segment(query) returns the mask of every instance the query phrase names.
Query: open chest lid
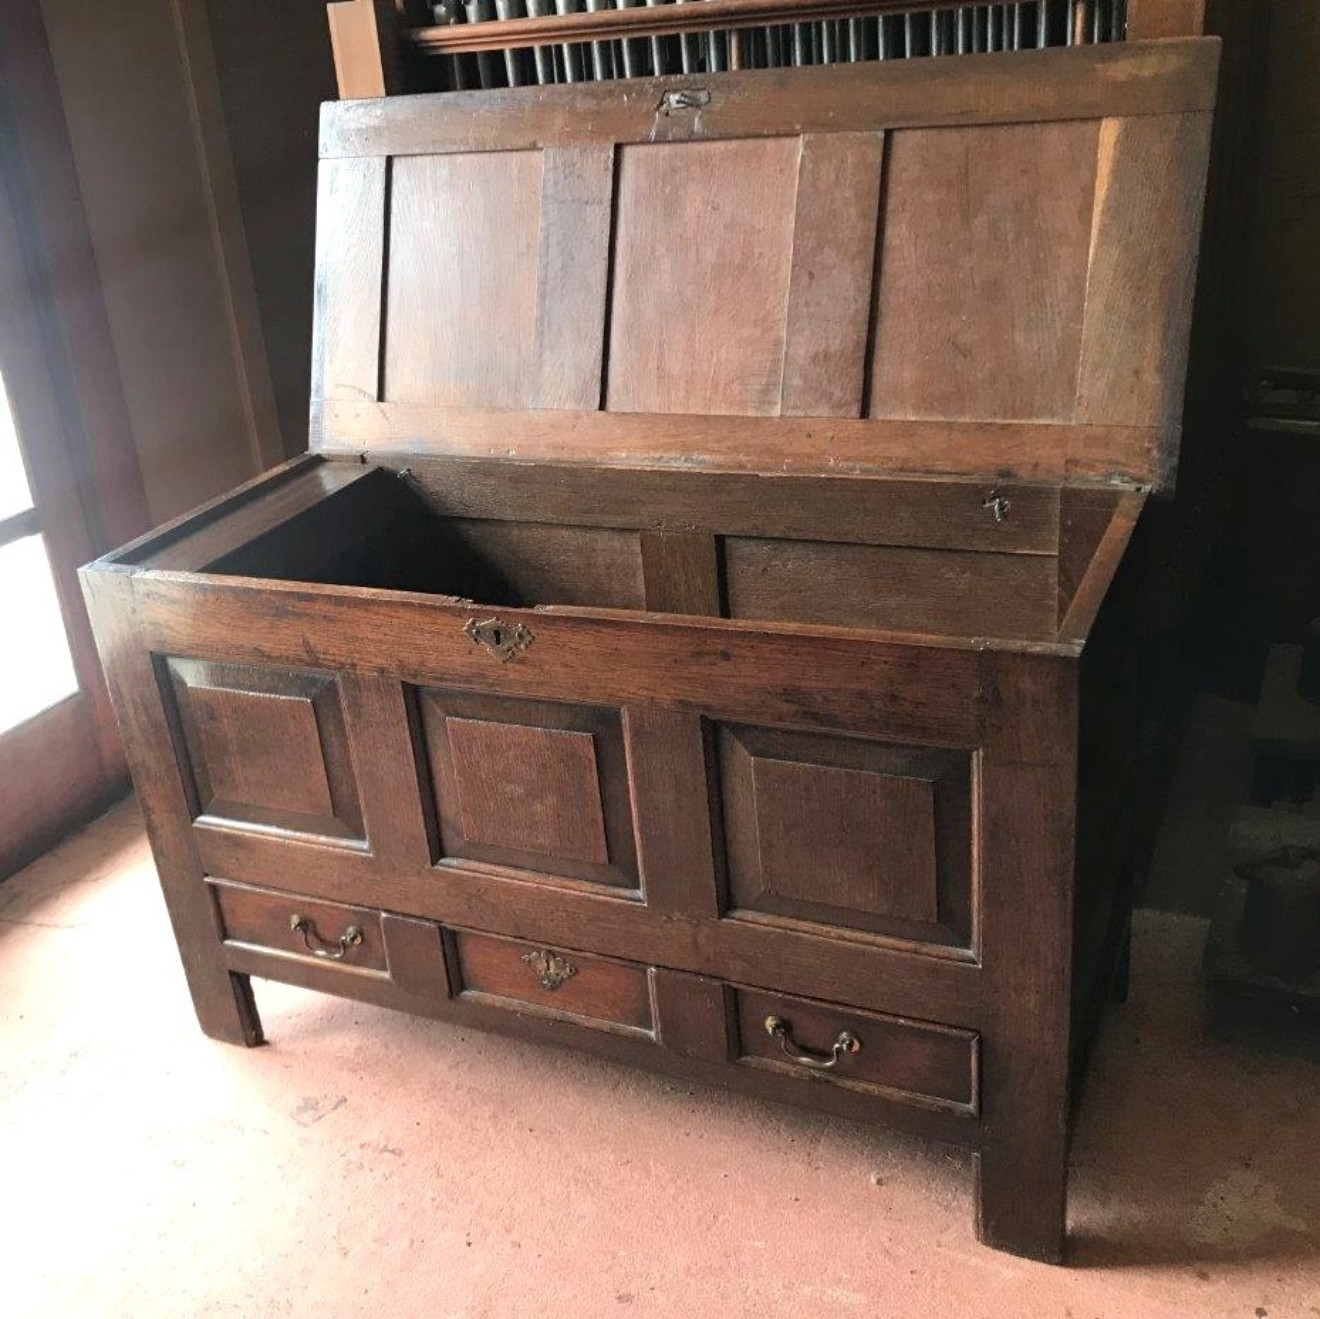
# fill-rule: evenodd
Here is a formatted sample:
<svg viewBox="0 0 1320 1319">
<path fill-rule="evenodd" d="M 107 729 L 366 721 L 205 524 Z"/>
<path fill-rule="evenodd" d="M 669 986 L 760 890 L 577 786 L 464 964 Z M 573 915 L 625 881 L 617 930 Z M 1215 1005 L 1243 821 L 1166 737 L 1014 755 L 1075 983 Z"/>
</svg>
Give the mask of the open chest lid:
<svg viewBox="0 0 1320 1319">
<path fill-rule="evenodd" d="M 322 119 L 311 446 L 324 452 L 421 453 L 628 465 L 831 473 L 907 473 L 1163 487 L 1173 479 L 1219 43 L 1203 39 L 945 59 L 411 97 L 327 104 Z"/>
</svg>

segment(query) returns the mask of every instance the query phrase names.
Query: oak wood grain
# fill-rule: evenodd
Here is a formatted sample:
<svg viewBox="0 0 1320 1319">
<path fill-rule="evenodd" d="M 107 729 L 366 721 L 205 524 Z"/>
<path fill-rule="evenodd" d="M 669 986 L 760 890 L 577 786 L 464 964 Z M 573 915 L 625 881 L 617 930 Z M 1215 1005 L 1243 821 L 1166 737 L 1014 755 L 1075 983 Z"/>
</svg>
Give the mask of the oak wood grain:
<svg viewBox="0 0 1320 1319">
<path fill-rule="evenodd" d="M 803 134 L 800 149 L 779 411 L 788 416 L 858 416 L 862 408 L 865 360 L 875 256 L 884 141 L 883 133 L 841 133 Z"/>
<path fill-rule="evenodd" d="M 429 533 L 442 560 L 435 569 L 435 581 L 445 593 L 471 599 L 480 604 L 524 606 L 563 604 L 630 609 L 642 608 L 645 600 L 642 557 L 636 536 L 619 529 L 548 523 L 462 518 L 435 522 Z"/>
<path fill-rule="evenodd" d="M 891 134 L 868 407 L 871 417 L 1072 421 L 1095 187 L 1097 125 L 1084 120 L 1075 122 L 907 131 Z"/>
<path fill-rule="evenodd" d="M 375 400 L 380 396 L 380 353 L 388 163 L 383 157 L 323 162 L 318 178 L 315 303 L 311 397 Z"/>
<path fill-rule="evenodd" d="M 705 574 L 702 541 L 713 535 L 739 535 L 1052 555 L 1057 550 L 1059 490 L 1056 486 L 980 480 L 710 472 L 660 468 L 621 468 L 583 464 L 434 457 L 376 451 L 372 459 L 390 469 L 408 471 L 410 484 L 436 513 L 455 518 L 633 529 L 641 534 L 642 569 L 647 590 L 657 588 L 657 571 Z M 991 504 L 996 495 L 1007 501 L 1007 515 L 996 520 Z M 703 608 L 678 612 L 719 612 Z"/>
<path fill-rule="evenodd" d="M 602 815 L 594 739 L 590 733 L 568 730 L 547 730 L 450 718 L 447 727 L 464 836 L 471 841 L 603 865 L 610 860 Z"/>
<path fill-rule="evenodd" d="M 1079 720 L 1106 714 L 1078 669 L 1144 493 L 1168 472 L 1184 269 L 1147 268 L 1139 217 L 1169 219 L 1169 266 L 1187 261 L 1214 47 L 1170 45 L 635 82 L 362 105 L 326 115 L 328 166 L 348 168 L 321 218 L 333 318 L 320 328 L 313 440 L 338 461 L 298 467 L 89 570 L 86 579 L 199 1021 L 220 1039 L 259 1040 L 250 974 L 499 1029 L 954 1140 L 979 1154 L 978 1223 L 985 1241 L 1043 1259 L 1063 1254 L 1072 1071 L 1123 903 L 1088 804 L 1119 774 L 1091 757 L 1079 790 Z M 334 964 L 281 943 L 290 902 L 372 921 L 371 969 Z M 201 758 L 264 815 L 202 815 L 177 677 L 203 696 Z M 824 1053 L 845 1027 L 864 1042 L 818 1085 L 763 1027 L 770 1011 L 791 1019 L 796 1045 Z M 249 941 L 226 939 L 213 881 L 262 890 Z M 297 815 L 345 815 L 344 783 L 357 786 L 349 837 L 301 829 Z M 775 415 L 794 410 L 874 411 L 886 389 L 912 417 Z M 528 643 L 505 657 L 473 636 L 481 620 Z M 1169 175 L 1146 187 L 1132 162 Z M 1004 238 L 1026 232 L 1031 262 Z M 950 244 L 978 258 L 953 267 Z"/>
<path fill-rule="evenodd" d="M 343 905 L 369 903 L 455 926 L 496 930 L 507 937 L 572 949 L 581 945 L 586 930 L 593 953 L 746 984 L 770 980 L 777 991 L 848 1004 L 880 1003 L 884 1011 L 979 1029 L 983 1013 L 982 971 L 964 950 L 915 950 L 911 942 L 874 937 L 841 939 L 817 928 L 791 928 L 738 919 L 700 921 L 652 911 L 633 898 L 577 886 L 528 883 L 525 875 L 486 865 L 453 864 L 437 868 L 379 867 L 367 857 L 307 842 L 198 829 L 208 865 L 241 883 L 266 887 L 277 872 L 286 890 Z"/>
<path fill-rule="evenodd" d="M 538 152 L 507 152 L 394 160 L 389 229 L 388 333 L 384 345 L 384 398 L 394 401 L 517 408 L 529 405 L 540 380 L 537 346 L 538 268 L 542 198 L 542 161 Z"/>
<path fill-rule="evenodd" d="M 352 486 L 370 475 L 370 469 L 358 463 L 326 463 L 322 464 L 300 464 L 277 481 L 263 482 L 253 489 L 240 510 L 231 504 L 228 516 L 197 519 L 187 532 L 176 535 L 158 533 L 149 547 L 133 555 L 131 561 L 143 567 L 190 570 L 203 569 L 294 520 L 335 506 L 329 497 Z"/>
<path fill-rule="evenodd" d="M 225 950 L 226 964 L 234 973 L 298 985 L 304 988 L 453 1022 L 458 1026 L 516 1037 L 532 1046 L 555 1045 L 702 1084 L 768 1098 L 785 1105 L 808 1108 L 867 1123 L 879 1121 L 905 1132 L 957 1145 L 976 1147 L 979 1139 L 976 1123 L 965 1115 L 922 1108 L 878 1094 L 857 1094 L 840 1087 L 804 1086 L 797 1077 L 706 1061 L 681 1051 L 658 1048 L 649 1034 L 602 1031 L 569 1018 L 513 1013 L 505 1006 L 489 1006 L 473 994 L 452 998 L 415 994 L 381 977 L 346 977 L 333 966 L 280 958 L 252 949 L 233 947 Z M 437 1065 L 444 1065 L 450 1056 L 443 1046 L 433 1055 Z"/>
<path fill-rule="evenodd" d="M 778 413 L 786 347 L 784 314 L 789 287 L 799 144 L 792 138 L 621 148 L 606 406 L 611 412 L 758 415 Z"/>
<path fill-rule="evenodd" d="M 948 475 L 1050 483 L 1079 480 L 1150 483 L 1161 438 L 1154 425 L 1132 426 L 1020 422 L 736 416 L 448 408 L 431 405 L 371 404 L 330 400 L 312 406 L 311 447 L 324 453 L 369 457 L 375 449 L 439 455 L 587 463 L 616 467 L 659 466 L 772 473 Z"/>
<path fill-rule="evenodd" d="M 915 945 L 970 949 L 974 944 L 973 839 L 970 762 L 965 753 L 918 749 L 853 737 L 843 738 L 716 722 L 713 732 L 718 764 L 720 838 L 731 914 L 782 928 L 809 928 L 802 923 L 887 935 Z"/>
<path fill-rule="evenodd" d="M 534 408 L 596 409 L 601 403 L 615 167 L 614 149 L 609 143 L 548 149 L 544 152 L 537 273 L 536 354 L 539 371 L 527 401 Z"/>
<path fill-rule="evenodd" d="M 136 583 L 142 636 L 160 653 L 223 656 L 233 662 L 315 664 L 335 671 L 394 674 L 410 680 L 561 701 L 580 700 L 582 671 L 593 672 L 592 698 L 616 707 L 654 700 L 659 692 L 675 707 L 704 711 L 717 689 L 723 714 L 818 727 L 884 731 L 895 737 L 951 746 L 975 746 L 982 718 L 979 702 L 983 642 L 942 646 L 862 632 L 828 635 L 813 627 L 777 631 L 717 620 L 668 621 L 666 616 L 502 610 L 500 616 L 535 633 L 535 644 L 506 665 L 472 642 L 463 629 L 474 614 L 469 606 L 407 593 L 145 574 Z"/>
<path fill-rule="evenodd" d="M 718 542 L 716 536 L 693 532 L 644 532 L 639 537 L 644 587 L 645 606 L 649 611 L 719 616 L 722 612 L 722 584 Z"/>
<path fill-rule="evenodd" d="M 82 573 L 82 584 L 123 738 L 128 764 L 145 817 L 167 907 L 199 1024 L 206 1035 L 237 1044 L 256 1045 L 264 1040 L 248 976 L 231 970 L 222 954 L 220 918 L 211 894 L 202 882 L 204 874 L 193 835 L 188 797 L 175 752 L 174 736 L 151 651 L 143 646 L 135 625 L 135 584 L 131 573 L 114 569 Z"/>
<path fill-rule="evenodd" d="M 1082 642 L 1088 638 L 1129 544 L 1146 501 L 1146 496 L 1138 492 L 1121 492 L 1107 520 L 1072 513 L 1074 508 L 1086 509 L 1085 501 L 1069 499 L 1060 509 L 1066 509 L 1069 521 L 1062 524 L 1061 530 L 1070 531 L 1070 538 L 1080 542 L 1079 548 L 1060 556 L 1060 638 Z M 1071 586 L 1070 594 L 1063 594 Z"/>
<path fill-rule="evenodd" d="M 340 939 L 356 926 L 360 939 L 343 947 L 342 966 L 352 969 L 383 972 L 387 967 L 379 913 L 365 909 L 317 902 L 279 892 L 211 881 L 210 885 L 220 913 L 225 939 L 302 957 L 315 956 L 314 949 L 338 951 Z M 307 942 L 290 921 L 300 915 L 310 923 Z"/>
<path fill-rule="evenodd" d="M 784 619 L 849 627 L 896 628 L 964 636 L 1052 638 L 1056 630 L 1056 573 L 1053 560 L 1044 557 L 815 542 L 726 537 L 724 543 L 729 617 L 736 619 Z"/>
<path fill-rule="evenodd" d="M 512 1004 L 529 1004 L 551 1013 L 650 1032 L 654 1025 L 647 968 L 550 946 L 542 946 L 461 930 L 452 931 L 461 996 L 480 995 L 484 1001 L 507 1000 Z M 551 987 L 542 983 L 535 965 L 526 959 L 542 953 L 561 959 L 563 980 Z"/>
<path fill-rule="evenodd" d="M 1169 483 L 1175 470 L 1195 272 L 1211 126 L 1209 114 L 1187 114 L 1147 120 L 1105 120 L 1101 128 L 1099 166 L 1077 397 L 1077 420 L 1156 426 L 1164 438 L 1154 475 L 1158 482 Z M 1162 316 L 1148 315 L 1151 305 L 1166 309 Z"/>
<path fill-rule="evenodd" d="M 614 710 L 577 703 L 511 701 L 428 688 L 418 693 L 420 722 L 429 762 L 430 787 L 439 828 L 438 862 L 445 865 L 466 859 L 519 868 L 530 881 L 549 881 L 561 877 L 633 891 L 638 886 L 635 836 L 620 716 Z"/>
<path fill-rule="evenodd" d="M 801 1082 L 815 1081 L 862 1089 L 879 1089 L 912 1102 L 969 1113 L 976 1112 L 978 1095 L 977 1081 L 978 1041 L 975 1033 L 869 1014 L 843 1011 L 831 1005 L 790 999 L 767 993 L 739 989 L 734 992 L 738 1043 L 734 1054 L 740 1062 L 774 1069 Z M 862 1045 L 855 1054 L 844 1054 L 829 1074 L 811 1071 L 785 1057 L 779 1039 L 769 1034 L 765 1026 L 767 1018 L 778 1016 L 791 1028 L 793 1045 L 827 1059 L 840 1032 L 848 1032 Z"/>
<path fill-rule="evenodd" d="M 626 710 L 625 727 L 629 750 L 628 775 L 638 836 L 640 874 L 648 910 L 686 917 L 718 918 L 723 908 L 722 888 L 713 849 L 713 804 L 703 720 L 696 714 L 641 703 Z"/>
</svg>

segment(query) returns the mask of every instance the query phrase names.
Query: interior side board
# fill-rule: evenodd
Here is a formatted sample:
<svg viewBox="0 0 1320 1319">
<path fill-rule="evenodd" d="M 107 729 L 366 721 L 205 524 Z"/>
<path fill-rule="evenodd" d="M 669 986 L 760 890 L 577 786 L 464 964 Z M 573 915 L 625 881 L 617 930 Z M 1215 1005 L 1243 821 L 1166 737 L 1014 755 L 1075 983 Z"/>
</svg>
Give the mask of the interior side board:
<svg viewBox="0 0 1320 1319">
<path fill-rule="evenodd" d="M 1144 496 L 1111 488 L 1063 488 L 1003 483 L 630 470 L 442 459 L 395 468 L 342 460 L 292 464 L 214 507 L 118 553 L 118 564 L 139 569 L 418 592 L 437 598 L 497 607 L 607 609 L 874 630 L 970 639 L 986 636 L 1069 652 L 1080 646 L 1130 534 Z"/>
</svg>

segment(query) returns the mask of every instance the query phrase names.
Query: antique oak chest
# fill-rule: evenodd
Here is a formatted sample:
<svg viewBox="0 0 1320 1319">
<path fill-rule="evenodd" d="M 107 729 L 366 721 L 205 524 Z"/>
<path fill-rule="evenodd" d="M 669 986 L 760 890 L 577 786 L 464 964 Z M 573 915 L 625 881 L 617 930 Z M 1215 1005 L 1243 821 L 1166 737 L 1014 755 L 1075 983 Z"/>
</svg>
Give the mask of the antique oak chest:
<svg viewBox="0 0 1320 1319">
<path fill-rule="evenodd" d="M 1121 960 L 1126 929 L 1122 629 L 1107 621 L 1115 575 L 1148 492 L 1171 482 L 1217 58 L 1214 41 L 1189 40 L 891 66 L 872 64 L 339 103 L 323 111 L 310 453 L 84 569 L 83 581 L 201 1027 L 219 1040 L 259 1043 L 253 976 L 578 1047 L 627 1062 L 912 1130 L 977 1152 L 979 1234 L 991 1245 L 1050 1260 L 1063 1254 L 1069 1105 L 1088 1028 Z"/>
</svg>

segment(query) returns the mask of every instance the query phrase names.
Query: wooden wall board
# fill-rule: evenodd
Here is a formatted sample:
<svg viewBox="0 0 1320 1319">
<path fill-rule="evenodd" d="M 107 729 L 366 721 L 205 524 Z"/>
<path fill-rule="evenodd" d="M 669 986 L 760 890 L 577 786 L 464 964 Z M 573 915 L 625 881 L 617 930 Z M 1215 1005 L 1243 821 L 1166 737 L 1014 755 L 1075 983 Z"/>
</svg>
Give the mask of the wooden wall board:
<svg viewBox="0 0 1320 1319">
<path fill-rule="evenodd" d="M 974 420 L 986 418 L 1072 423 L 1095 192 L 1097 122 L 1080 121 L 990 127 L 910 130 L 891 134 L 886 212 L 882 215 L 873 354 L 870 365 L 869 414 L 874 417 Z M 1137 409 L 1137 425 L 1148 423 Z"/>
<path fill-rule="evenodd" d="M 388 161 L 379 158 L 323 163 L 318 181 L 317 232 L 312 391 L 312 398 L 375 399 L 379 393 L 381 322 Z"/>
<path fill-rule="evenodd" d="M 407 158 L 394 161 L 389 218 L 389 262 L 382 398 L 446 405 L 527 406 L 537 375 L 536 309 L 542 169 L 539 152 L 517 152 Z"/>
<path fill-rule="evenodd" d="M 800 143 L 792 137 L 623 148 L 620 152 L 613 291 L 606 408 L 612 412 L 755 415 L 774 415 L 779 411 L 785 343 L 785 314 L 791 270 Z"/>
<path fill-rule="evenodd" d="M 884 133 L 805 133 L 801 138 L 779 411 L 783 415 L 859 416 L 864 400 L 866 342 L 870 324 L 870 299 L 866 296 L 873 283 L 884 143 Z"/>
</svg>

